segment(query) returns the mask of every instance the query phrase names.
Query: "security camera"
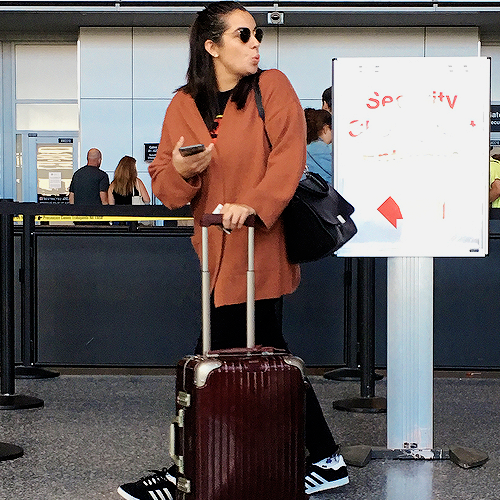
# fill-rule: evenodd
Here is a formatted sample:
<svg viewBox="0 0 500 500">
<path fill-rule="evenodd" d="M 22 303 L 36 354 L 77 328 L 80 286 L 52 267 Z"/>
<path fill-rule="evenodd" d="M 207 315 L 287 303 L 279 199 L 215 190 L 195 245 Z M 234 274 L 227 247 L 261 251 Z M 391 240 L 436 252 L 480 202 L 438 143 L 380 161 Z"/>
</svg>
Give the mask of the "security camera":
<svg viewBox="0 0 500 500">
<path fill-rule="evenodd" d="M 268 24 L 284 24 L 284 13 L 282 12 L 275 11 L 268 13 Z"/>
</svg>

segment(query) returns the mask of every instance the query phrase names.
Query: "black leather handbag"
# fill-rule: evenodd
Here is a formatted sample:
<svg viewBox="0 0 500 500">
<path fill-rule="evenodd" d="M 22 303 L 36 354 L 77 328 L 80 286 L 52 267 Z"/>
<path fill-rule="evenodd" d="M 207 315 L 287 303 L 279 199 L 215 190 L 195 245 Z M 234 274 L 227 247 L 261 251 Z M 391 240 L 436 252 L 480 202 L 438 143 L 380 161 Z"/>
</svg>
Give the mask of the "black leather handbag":
<svg viewBox="0 0 500 500">
<path fill-rule="evenodd" d="M 301 180 L 293 197 L 283 212 L 284 228 L 287 255 L 290 262 L 295 264 L 315 261 L 332 254 L 341 247 L 355 235 L 357 231 L 355 224 L 351 218 L 354 208 L 330 185 L 317 173 L 306 171 L 306 178 Z M 254 94 L 259 116 L 264 121 L 264 129 L 267 137 L 267 132 L 265 128 L 265 113 L 262 102 L 262 98 L 258 81 L 260 74 L 258 74 L 254 84 Z M 273 147 L 268 136 L 269 145 Z"/>
<path fill-rule="evenodd" d="M 283 212 L 284 230 L 288 259 L 293 263 L 303 263 L 317 260 L 332 254 L 340 248 L 356 234 L 357 228 L 351 217 L 354 207 L 350 204 L 330 185 L 318 173 L 306 172 L 306 178 L 301 180 L 293 197 Z"/>
</svg>

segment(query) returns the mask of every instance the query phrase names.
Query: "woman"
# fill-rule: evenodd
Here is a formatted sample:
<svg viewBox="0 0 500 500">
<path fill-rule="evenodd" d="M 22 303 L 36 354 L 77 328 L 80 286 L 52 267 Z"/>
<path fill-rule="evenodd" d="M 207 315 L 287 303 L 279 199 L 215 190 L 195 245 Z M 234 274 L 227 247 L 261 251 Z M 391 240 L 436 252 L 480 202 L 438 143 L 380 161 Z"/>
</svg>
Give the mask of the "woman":
<svg viewBox="0 0 500 500">
<path fill-rule="evenodd" d="M 304 111 L 287 77 L 277 70 L 259 71 L 258 66 L 262 32 L 249 12 L 236 2 L 214 2 L 198 14 L 190 34 L 190 59 L 187 75 L 187 84 L 178 90 L 167 109 L 157 154 L 149 169 L 155 194 L 168 207 L 173 208 L 191 204 L 196 225 L 192 243 L 199 255 L 201 240 L 200 218 L 205 213 L 212 213 L 220 203 L 225 232 L 210 227 L 209 248 L 209 268 L 211 276 L 211 312 L 212 350 L 245 346 L 246 255 L 247 230 L 239 231 L 249 214 L 257 214 L 255 233 L 256 344 L 287 348 L 281 329 L 282 296 L 295 291 L 300 279 L 299 266 L 290 264 L 286 257 L 281 213 L 293 195 L 304 169 L 306 148 Z M 311 387 L 307 394 L 307 423 L 306 442 L 312 461 L 309 472 L 317 474 L 316 479 L 306 476 L 306 489 L 311 493 L 348 483 L 347 470 Z M 129 500 L 150 498 L 155 495 L 174 496 L 175 467 L 120 487 L 118 492 Z M 253 88 L 258 78 L 267 121 L 259 118 Z M 205 151 L 184 158 L 179 152 L 180 147 L 200 143 L 206 146 Z"/>
<path fill-rule="evenodd" d="M 331 184 L 332 176 L 332 150 L 331 146 L 332 140 L 331 115 L 330 112 L 324 109 L 319 110 L 310 108 L 304 109 L 307 126 L 307 159 L 306 163 L 309 171 L 315 172 L 321 175 L 327 182 Z"/>
<path fill-rule="evenodd" d="M 108 191 L 108 200 L 110 205 L 132 205 L 132 196 L 141 196 L 145 204 L 150 203 L 150 197 L 144 183 L 137 177 L 136 161 L 133 157 L 125 156 L 119 162 L 114 173 L 114 179 L 110 185 Z"/>
</svg>

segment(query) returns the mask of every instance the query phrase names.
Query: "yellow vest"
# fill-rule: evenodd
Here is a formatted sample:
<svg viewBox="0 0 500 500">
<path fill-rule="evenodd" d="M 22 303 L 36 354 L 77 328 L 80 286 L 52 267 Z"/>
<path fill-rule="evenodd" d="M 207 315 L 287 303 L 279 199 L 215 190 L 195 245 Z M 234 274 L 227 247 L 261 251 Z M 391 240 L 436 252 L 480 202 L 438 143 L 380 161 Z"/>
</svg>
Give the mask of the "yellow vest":
<svg viewBox="0 0 500 500">
<path fill-rule="evenodd" d="M 496 178 L 500 179 L 500 161 L 496 160 L 497 159 L 490 158 L 490 187 Z M 499 197 L 491 203 L 491 207 L 494 208 L 500 208 L 500 197 Z"/>
</svg>

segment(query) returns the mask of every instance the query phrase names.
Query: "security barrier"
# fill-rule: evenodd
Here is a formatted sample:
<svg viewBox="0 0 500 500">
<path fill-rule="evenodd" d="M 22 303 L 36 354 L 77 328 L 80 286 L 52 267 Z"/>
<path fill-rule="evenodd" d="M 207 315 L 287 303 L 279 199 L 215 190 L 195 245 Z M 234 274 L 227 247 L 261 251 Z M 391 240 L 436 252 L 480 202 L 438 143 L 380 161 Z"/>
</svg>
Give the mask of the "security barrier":
<svg viewBox="0 0 500 500">
<path fill-rule="evenodd" d="M 170 210 L 163 206 L 78 206 L 66 204 L 53 204 L 21 203 L 10 200 L 0 200 L 0 264 L 1 328 L 1 384 L 0 409 L 10 409 L 31 408 L 43 406 L 43 401 L 36 398 L 16 394 L 15 388 L 14 315 L 14 221 L 23 221 L 23 228 L 21 246 L 21 270 L 20 274 L 21 290 L 21 323 L 22 357 L 25 369 L 33 366 L 34 294 L 33 286 L 32 243 L 34 233 L 35 221 L 45 222 L 50 221 L 86 222 L 105 221 L 132 221 L 129 230 L 134 231 L 138 229 L 137 222 L 149 220 L 175 220 L 190 221 L 190 210 L 187 206 L 177 210 Z M 87 231 L 88 227 L 80 226 L 73 229 Z M 141 230 L 155 230 L 153 226 L 141 228 Z"/>
</svg>

